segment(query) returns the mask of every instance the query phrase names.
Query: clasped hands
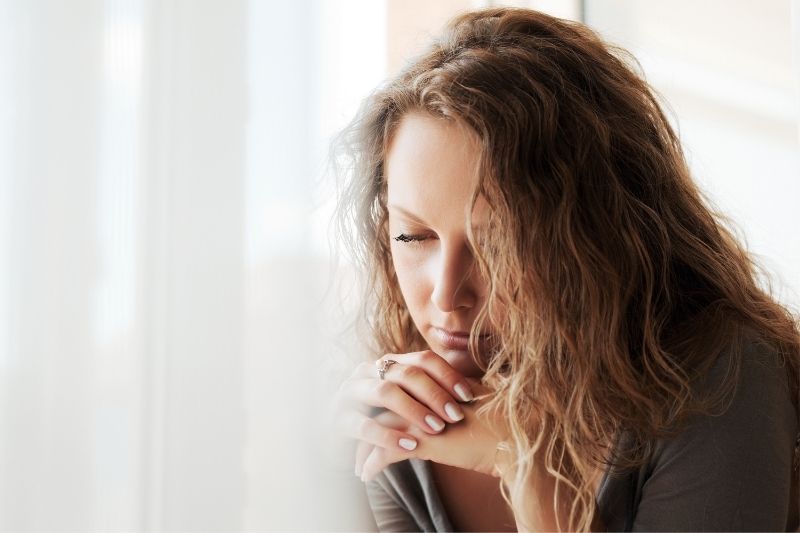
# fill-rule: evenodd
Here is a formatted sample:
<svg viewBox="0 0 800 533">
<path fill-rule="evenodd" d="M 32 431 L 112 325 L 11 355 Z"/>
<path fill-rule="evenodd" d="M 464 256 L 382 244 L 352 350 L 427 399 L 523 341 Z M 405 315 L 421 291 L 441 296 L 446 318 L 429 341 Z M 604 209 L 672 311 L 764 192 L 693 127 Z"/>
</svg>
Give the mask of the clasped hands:
<svg viewBox="0 0 800 533">
<path fill-rule="evenodd" d="M 388 354 L 373 363 L 361 363 L 341 385 L 336 395 L 334 409 L 337 430 L 340 435 L 356 440 L 355 472 L 366 483 L 390 464 L 414 457 L 499 477 L 496 461 L 498 445 L 508 433 L 502 420 L 488 420 L 489 415 L 478 416 L 477 410 L 494 392 L 476 379 L 463 376 L 444 359 L 430 350 L 404 354 Z M 387 359 L 398 362 L 385 368 L 384 379 L 380 379 L 378 370 Z M 369 416 L 376 408 L 386 409 L 375 416 Z"/>
</svg>

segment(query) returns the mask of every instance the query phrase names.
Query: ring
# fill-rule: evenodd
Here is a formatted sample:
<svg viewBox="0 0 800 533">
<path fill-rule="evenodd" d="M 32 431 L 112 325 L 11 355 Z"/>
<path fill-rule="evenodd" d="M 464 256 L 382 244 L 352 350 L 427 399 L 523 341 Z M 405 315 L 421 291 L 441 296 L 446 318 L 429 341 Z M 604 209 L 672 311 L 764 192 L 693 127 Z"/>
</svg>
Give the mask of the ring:
<svg viewBox="0 0 800 533">
<path fill-rule="evenodd" d="M 382 361 L 382 365 L 381 366 L 378 370 L 379 375 L 381 380 L 385 380 L 385 373 L 388 368 L 393 364 L 397 364 L 397 361 L 389 359 L 387 359 Z"/>
</svg>

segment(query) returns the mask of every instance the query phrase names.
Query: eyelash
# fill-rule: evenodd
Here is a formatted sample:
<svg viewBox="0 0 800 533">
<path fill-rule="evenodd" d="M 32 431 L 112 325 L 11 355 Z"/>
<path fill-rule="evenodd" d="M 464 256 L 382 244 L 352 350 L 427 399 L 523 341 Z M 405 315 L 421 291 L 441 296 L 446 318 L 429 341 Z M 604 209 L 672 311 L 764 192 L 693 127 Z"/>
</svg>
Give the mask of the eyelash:
<svg viewBox="0 0 800 533">
<path fill-rule="evenodd" d="M 411 235 L 402 233 L 397 236 L 393 238 L 393 240 L 414 245 L 420 245 L 424 241 L 428 240 L 429 237 L 422 235 Z"/>
<path fill-rule="evenodd" d="M 428 239 L 426 236 L 416 235 L 401 234 L 394 238 L 394 240 L 400 242 L 418 244 Z"/>
</svg>

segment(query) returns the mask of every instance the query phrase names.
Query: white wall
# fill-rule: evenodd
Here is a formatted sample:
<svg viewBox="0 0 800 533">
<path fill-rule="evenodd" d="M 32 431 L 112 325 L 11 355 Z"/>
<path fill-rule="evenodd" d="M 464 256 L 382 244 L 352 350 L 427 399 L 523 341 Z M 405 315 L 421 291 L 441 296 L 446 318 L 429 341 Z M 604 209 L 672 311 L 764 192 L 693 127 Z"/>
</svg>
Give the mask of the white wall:
<svg viewBox="0 0 800 533">
<path fill-rule="evenodd" d="M 673 0 L 669 2 L 642 2 L 634 0 L 587 0 L 587 21 L 607 39 L 628 48 L 639 59 L 649 82 L 661 93 L 681 138 L 696 180 L 721 212 L 729 216 L 758 260 L 773 276 L 775 294 L 789 305 L 800 310 L 800 215 L 800 45 L 799 2 L 787 0 L 750 1 L 746 0 Z"/>
</svg>

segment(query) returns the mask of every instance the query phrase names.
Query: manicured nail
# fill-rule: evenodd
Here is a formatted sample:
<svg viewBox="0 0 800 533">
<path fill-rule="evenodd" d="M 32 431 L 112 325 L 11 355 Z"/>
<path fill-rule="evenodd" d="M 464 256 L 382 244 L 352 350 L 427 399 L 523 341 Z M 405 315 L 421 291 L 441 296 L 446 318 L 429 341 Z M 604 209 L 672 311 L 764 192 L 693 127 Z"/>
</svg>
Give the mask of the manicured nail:
<svg viewBox="0 0 800 533">
<path fill-rule="evenodd" d="M 454 420 L 458 421 L 462 420 L 464 416 L 460 409 L 456 405 L 451 402 L 445 403 L 445 410 L 449 417 Z"/>
<path fill-rule="evenodd" d="M 360 468 L 358 464 L 356 464 L 355 467 L 355 476 L 357 477 L 361 477 L 362 473 Z"/>
<path fill-rule="evenodd" d="M 474 397 L 472 393 L 463 385 L 459 383 L 454 386 L 455 391 L 461 399 L 465 402 L 471 401 Z"/>
<path fill-rule="evenodd" d="M 441 431 L 445 425 L 443 421 L 438 418 L 431 415 L 426 415 L 425 418 L 426 423 L 435 431 Z"/>
<path fill-rule="evenodd" d="M 407 450 L 412 450 L 416 448 L 417 444 L 416 440 L 405 438 L 400 438 L 399 441 L 399 445 L 403 448 Z"/>
</svg>

